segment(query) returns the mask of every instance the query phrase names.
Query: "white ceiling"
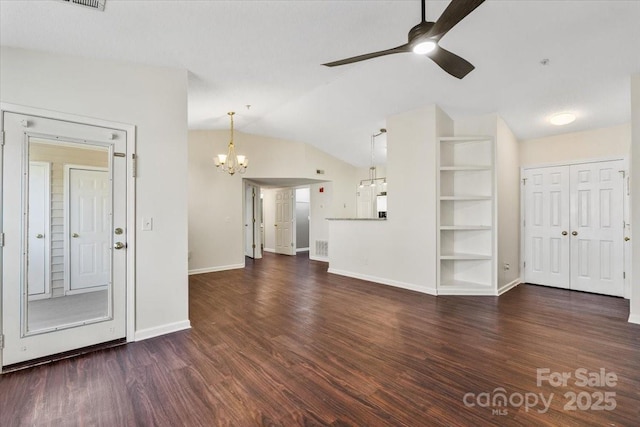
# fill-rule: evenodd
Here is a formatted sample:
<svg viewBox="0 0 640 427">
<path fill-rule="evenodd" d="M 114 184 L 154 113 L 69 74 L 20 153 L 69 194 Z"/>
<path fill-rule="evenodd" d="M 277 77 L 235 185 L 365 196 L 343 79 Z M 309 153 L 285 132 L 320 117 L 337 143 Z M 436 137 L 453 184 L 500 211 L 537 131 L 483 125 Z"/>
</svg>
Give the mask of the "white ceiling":
<svg viewBox="0 0 640 427">
<path fill-rule="evenodd" d="M 370 136 L 385 124 L 386 116 L 436 103 L 453 118 L 495 112 L 499 113 L 520 140 L 619 124 L 630 120 L 629 75 L 640 72 L 640 1 L 530 1 L 518 0 L 485 2 L 444 37 L 440 45 L 470 61 L 477 68 L 462 80 L 454 79 L 427 58 L 408 54 L 392 55 L 342 67 L 326 68 L 322 63 L 405 44 L 408 30 L 420 20 L 420 0 L 368 1 L 171 1 L 107 0 L 104 13 L 56 0 L 1 1 L 0 6 L 0 42 L 4 45 L 67 54 L 189 69 L 189 126 L 193 129 L 228 129 L 227 111 L 235 110 L 237 129 L 245 132 L 309 143 L 354 165 L 367 166 L 370 160 Z M 573 110 L 579 117 L 573 124 L 560 128 L 547 124 L 548 115 L 561 110 Z M 435 21 L 449 1 L 427 1 L 427 19 Z M 383 161 L 384 135 L 376 140 L 376 163 Z M 541 59 L 549 58 L 549 65 L 541 66 Z"/>
</svg>

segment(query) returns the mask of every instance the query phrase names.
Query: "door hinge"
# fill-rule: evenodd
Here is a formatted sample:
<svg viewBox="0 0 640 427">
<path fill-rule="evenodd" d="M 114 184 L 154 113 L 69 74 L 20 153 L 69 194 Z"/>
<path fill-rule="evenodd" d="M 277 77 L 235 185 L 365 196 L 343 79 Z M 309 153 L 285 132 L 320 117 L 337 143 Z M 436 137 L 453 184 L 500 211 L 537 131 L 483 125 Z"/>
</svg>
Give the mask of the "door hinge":
<svg viewBox="0 0 640 427">
<path fill-rule="evenodd" d="M 0 349 L 4 349 L 4 334 L 0 334 Z"/>
<path fill-rule="evenodd" d="M 252 248 L 255 249 L 256 247 L 256 245 L 254 244 L 252 244 Z"/>
<path fill-rule="evenodd" d="M 526 182 L 528 178 L 523 178 L 522 181 L 523 185 L 526 185 Z"/>
<path fill-rule="evenodd" d="M 525 260 L 523 267 L 527 268 L 526 267 L 526 262 Z"/>
<path fill-rule="evenodd" d="M 5 131 L 1 131 L 1 135 L 0 146 L 4 146 L 5 144 Z"/>
<path fill-rule="evenodd" d="M 626 272 L 623 272 L 623 279 L 626 279 Z"/>
<path fill-rule="evenodd" d="M 5 233 L 3 232 L 1 233 L 0 234 L 0 247 L 4 247 L 5 243 Z"/>
<path fill-rule="evenodd" d="M 132 177 L 135 178 L 137 177 L 137 157 L 135 153 L 133 153 L 132 156 Z"/>
</svg>

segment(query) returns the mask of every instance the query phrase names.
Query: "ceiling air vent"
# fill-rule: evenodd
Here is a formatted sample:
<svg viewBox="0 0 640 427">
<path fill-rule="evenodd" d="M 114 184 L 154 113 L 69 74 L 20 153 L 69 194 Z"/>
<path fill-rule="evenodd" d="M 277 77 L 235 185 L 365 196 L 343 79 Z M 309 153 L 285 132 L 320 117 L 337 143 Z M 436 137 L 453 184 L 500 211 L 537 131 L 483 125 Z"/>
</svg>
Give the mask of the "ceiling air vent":
<svg viewBox="0 0 640 427">
<path fill-rule="evenodd" d="M 104 11 L 105 5 L 106 0 L 60 0 L 71 4 L 74 4 L 88 7 L 102 11 Z"/>
</svg>

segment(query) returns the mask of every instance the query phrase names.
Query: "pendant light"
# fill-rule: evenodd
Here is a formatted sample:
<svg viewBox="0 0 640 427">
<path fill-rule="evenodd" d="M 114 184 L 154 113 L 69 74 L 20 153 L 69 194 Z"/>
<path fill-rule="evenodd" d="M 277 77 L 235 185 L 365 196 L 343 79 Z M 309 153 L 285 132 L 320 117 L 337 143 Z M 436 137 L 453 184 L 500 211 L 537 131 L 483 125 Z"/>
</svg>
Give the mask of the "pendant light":
<svg viewBox="0 0 640 427">
<path fill-rule="evenodd" d="M 214 159 L 215 164 L 219 169 L 219 170 L 233 175 L 237 172 L 241 174 L 245 172 L 248 165 L 248 159 L 243 155 L 236 155 L 235 150 L 233 136 L 234 138 L 234 119 L 233 121 L 234 112 L 228 112 L 230 119 L 230 140 L 227 154 L 218 154 Z"/>
</svg>

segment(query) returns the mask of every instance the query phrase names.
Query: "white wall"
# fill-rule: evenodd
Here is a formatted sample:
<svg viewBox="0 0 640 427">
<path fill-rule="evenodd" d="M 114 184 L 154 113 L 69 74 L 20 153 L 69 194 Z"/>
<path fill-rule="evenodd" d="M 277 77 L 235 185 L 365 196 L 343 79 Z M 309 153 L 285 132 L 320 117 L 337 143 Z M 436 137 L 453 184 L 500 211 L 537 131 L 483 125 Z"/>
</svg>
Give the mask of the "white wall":
<svg viewBox="0 0 640 427">
<path fill-rule="evenodd" d="M 521 166 L 525 166 L 576 161 L 621 156 L 628 156 L 631 144 L 631 125 L 627 123 L 622 125 L 571 133 L 536 139 L 521 141 L 519 154 Z"/>
<path fill-rule="evenodd" d="M 185 189 L 187 184 L 187 71 L 73 57 L 2 47 L 0 53 L 0 100 L 4 102 L 136 125 L 137 153 L 139 157 L 136 205 L 137 224 L 141 224 L 141 217 L 153 217 L 154 231 L 137 231 L 136 252 L 136 338 L 188 327 L 187 234 L 187 197 Z"/>
<path fill-rule="evenodd" d="M 503 291 L 518 283 L 520 275 L 519 262 L 520 229 L 519 224 L 519 169 L 517 140 L 502 119 L 495 114 L 465 118 L 454 122 L 439 107 L 433 106 L 393 116 L 387 120 L 388 151 L 386 173 L 388 184 L 388 221 L 330 221 L 332 246 L 330 253 L 330 271 L 341 274 L 428 293 L 436 294 L 437 249 L 436 244 L 437 231 L 436 216 L 437 204 L 436 177 L 437 138 L 441 136 L 489 136 L 496 139 L 498 168 L 496 167 L 498 221 L 497 264 L 502 267 L 506 263 L 510 264 L 510 270 L 498 269 L 498 290 Z"/>
<path fill-rule="evenodd" d="M 498 262 L 497 266 L 498 282 L 498 291 L 502 292 L 509 287 L 520 282 L 520 218 L 520 187 L 519 145 L 517 140 L 502 118 L 498 116 L 497 120 L 496 159 L 496 173 L 498 201 L 497 212 L 498 236 Z M 505 264 L 510 264 L 507 271 Z"/>
<path fill-rule="evenodd" d="M 340 217 L 350 217 L 355 216 L 355 193 L 351 197 L 349 191 L 353 186 L 352 182 L 356 180 L 355 175 L 352 180 L 340 184 L 341 190 L 337 196 L 346 203 L 351 203 L 351 208 L 347 210 L 338 208 L 337 214 L 334 214 L 334 205 L 333 201 L 334 185 L 332 182 L 325 182 L 310 185 L 310 206 L 309 243 L 310 247 L 309 258 L 320 261 L 328 262 L 329 258 L 320 254 L 316 253 L 315 241 L 329 241 L 329 223 L 325 218 Z M 329 246 L 329 253 L 332 249 L 338 242 L 331 242 Z"/>
<path fill-rule="evenodd" d="M 191 273 L 242 267 L 244 263 L 243 235 L 244 229 L 242 210 L 242 179 L 300 178 L 332 181 L 311 185 L 310 257 L 315 258 L 315 239 L 329 238 L 324 217 L 355 216 L 355 198 L 353 190 L 356 179 L 356 168 L 306 144 L 236 132 L 234 138 L 237 153 L 249 157 L 249 166 L 245 174 L 232 176 L 219 172 L 213 163 L 212 157 L 218 153 L 226 153 L 229 140 L 229 131 L 190 131 L 189 136 L 189 250 L 191 254 L 189 269 Z M 265 248 L 273 249 L 270 241 L 265 241 Z M 316 169 L 324 169 L 325 175 L 316 174 Z M 325 193 L 318 193 L 319 187 L 325 187 Z M 265 216 L 265 226 L 270 224 Z M 265 211 L 268 202 L 265 198 Z"/>
<path fill-rule="evenodd" d="M 394 116 L 387 119 L 387 132 L 388 148 L 386 174 L 388 185 L 388 219 L 384 221 L 330 221 L 331 248 L 329 254 L 331 271 L 336 273 L 432 294 L 436 293 L 436 159 L 436 144 L 438 135 L 452 135 L 453 127 L 451 120 L 436 105 Z"/>
<path fill-rule="evenodd" d="M 455 121 L 455 136 L 468 136 L 479 135 L 492 137 L 496 140 L 495 171 L 497 202 L 497 257 L 496 264 L 497 270 L 498 292 L 503 292 L 520 281 L 520 194 L 519 145 L 517 140 L 503 119 L 494 113 L 486 115 L 469 117 Z M 505 270 L 505 264 L 509 264 L 509 270 Z"/>
<path fill-rule="evenodd" d="M 631 222 L 632 226 L 636 232 L 632 239 L 632 271 L 631 290 L 630 313 L 629 321 L 640 324 L 640 232 L 636 231 L 640 229 L 640 124 L 640 73 L 632 76 L 631 81 L 631 93 L 632 113 L 631 122 L 632 131 L 631 156 L 631 187 L 632 191 L 631 210 L 632 218 Z"/>
</svg>

